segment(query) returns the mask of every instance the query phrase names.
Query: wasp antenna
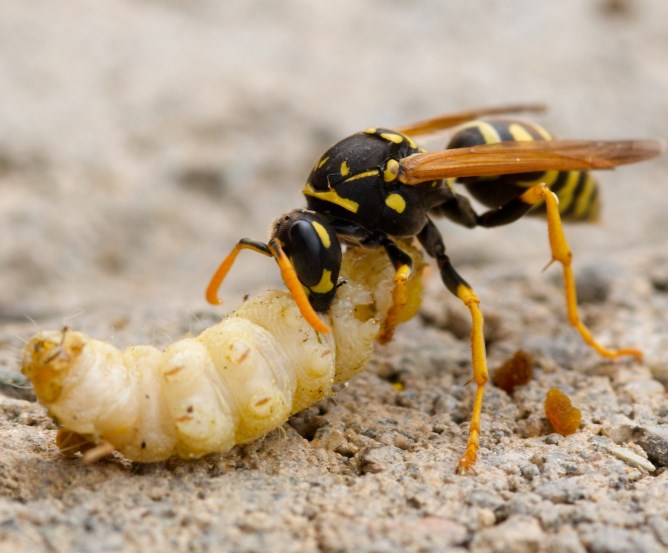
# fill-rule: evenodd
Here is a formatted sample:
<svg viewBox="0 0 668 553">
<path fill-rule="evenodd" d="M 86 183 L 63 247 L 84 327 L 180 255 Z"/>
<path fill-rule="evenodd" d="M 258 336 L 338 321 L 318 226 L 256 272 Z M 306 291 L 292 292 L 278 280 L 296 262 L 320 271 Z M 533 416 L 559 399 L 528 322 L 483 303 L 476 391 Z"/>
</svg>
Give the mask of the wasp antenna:
<svg viewBox="0 0 668 553">
<path fill-rule="evenodd" d="M 205 296 L 208 302 L 213 305 L 219 305 L 223 302 L 218 298 L 218 292 L 224 279 L 234 263 L 239 253 L 242 249 L 249 249 L 270 257 L 273 256 L 266 244 L 245 238 L 239 241 L 219 266 L 212 277 L 206 290 Z"/>
<path fill-rule="evenodd" d="M 274 239 L 269 244 L 269 249 L 276 260 L 280 270 L 284 282 L 291 294 L 302 315 L 314 330 L 324 333 L 330 332 L 330 328 L 321 321 L 311 305 L 301 283 L 298 278 L 293 265 L 278 241 Z"/>
<path fill-rule="evenodd" d="M 213 275 L 207 287 L 205 296 L 208 302 L 213 305 L 220 305 L 222 302 L 218 296 L 218 291 L 220 288 L 224 279 L 232 266 L 237 256 L 241 249 L 238 243 L 235 247 L 221 263 Z"/>
</svg>

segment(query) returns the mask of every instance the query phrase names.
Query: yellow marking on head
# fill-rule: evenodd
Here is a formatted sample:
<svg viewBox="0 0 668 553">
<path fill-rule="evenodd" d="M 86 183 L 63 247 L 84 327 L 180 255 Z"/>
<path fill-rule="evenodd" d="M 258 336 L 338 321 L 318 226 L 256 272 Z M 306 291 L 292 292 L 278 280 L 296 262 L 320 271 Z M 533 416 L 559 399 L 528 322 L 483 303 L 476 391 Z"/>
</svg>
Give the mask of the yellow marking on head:
<svg viewBox="0 0 668 553">
<path fill-rule="evenodd" d="M 402 135 L 395 133 L 387 132 L 383 132 L 385 133 L 380 133 L 381 138 L 394 143 L 396 144 L 400 144 L 404 141 L 404 137 Z"/>
<path fill-rule="evenodd" d="M 323 269 L 322 277 L 320 281 L 317 285 L 310 287 L 310 291 L 321 294 L 326 293 L 332 290 L 334 286 L 332 279 L 332 272 L 327 269 Z"/>
<path fill-rule="evenodd" d="M 517 123 L 512 123 L 508 125 L 508 130 L 514 140 L 519 142 L 526 141 L 533 141 L 534 139 L 531 134 L 524 125 Z"/>
<path fill-rule="evenodd" d="M 375 170 L 371 170 L 356 174 L 342 181 L 346 183 L 351 182 L 360 179 L 366 178 L 372 176 L 378 175 L 380 171 L 377 169 L 373 169 Z"/>
<path fill-rule="evenodd" d="M 302 191 L 304 195 L 313 197 L 336 205 L 352 213 L 357 213 L 360 204 L 352 200 L 339 196 L 335 190 L 330 189 L 326 191 L 315 191 L 310 183 L 307 183 Z"/>
<path fill-rule="evenodd" d="M 386 204 L 389 208 L 398 213 L 403 213 L 406 207 L 406 202 L 404 198 L 400 195 L 395 193 L 395 194 L 389 194 L 385 200 Z"/>
<path fill-rule="evenodd" d="M 327 157 L 323 157 L 322 160 L 321 158 L 317 164 L 317 168 L 320 169 L 329 159 L 328 155 Z"/>
<path fill-rule="evenodd" d="M 377 130 L 377 128 L 375 127 L 370 127 L 363 131 L 364 134 L 375 134 Z"/>
<path fill-rule="evenodd" d="M 383 175 L 383 180 L 386 182 L 390 182 L 396 179 L 399 173 L 400 166 L 398 161 L 394 159 L 391 159 L 387 161 Z"/>
<path fill-rule="evenodd" d="M 321 242 L 325 248 L 329 248 L 331 245 L 331 239 L 328 232 L 322 224 L 316 221 L 311 221 L 312 226 L 316 231 L 319 237 Z"/>
<path fill-rule="evenodd" d="M 349 172 L 350 174 L 350 169 L 347 163 L 348 162 L 344 160 L 341 164 L 340 167 L 340 174 L 344 177 L 348 176 Z"/>
</svg>

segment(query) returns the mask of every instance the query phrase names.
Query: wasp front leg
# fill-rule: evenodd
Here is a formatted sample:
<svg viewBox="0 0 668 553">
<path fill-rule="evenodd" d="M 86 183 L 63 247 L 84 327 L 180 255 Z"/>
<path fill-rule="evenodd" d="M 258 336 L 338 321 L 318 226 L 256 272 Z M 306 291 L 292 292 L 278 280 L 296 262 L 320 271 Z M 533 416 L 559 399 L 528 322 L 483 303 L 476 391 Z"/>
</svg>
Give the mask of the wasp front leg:
<svg viewBox="0 0 668 553">
<path fill-rule="evenodd" d="M 483 327 L 483 315 L 479 306 L 480 300 L 470 286 L 457 272 L 452 265 L 446 252 L 442 236 L 432 221 L 428 220 L 427 224 L 418 235 L 418 239 L 430 256 L 434 257 L 438 265 L 442 279 L 447 288 L 466 305 L 469 310 L 472 322 L 471 341 L 473 375 L 470 381 L 477 385 L 466 450 L 458 464 L 457 472 L 462 473 L 471 472 L 476 461 L 479 448 L 480 424 L 483 401 L 484 388 L 489 378 L 487 367 Z"/>
<path fill-rule="evenodd" d="M 380 241 L 395 269 L 395 274 L 393 278 L 392 303 L 377 339 L 379 343 L 385 344 L 391 341 L 396 327 L 400 322 L 398 317 L 408 301 L 408 281 L 413 272 L 413 262 L 411 256 L 405 252 L 396 244 L 386 237 Z"/>
<path fill-rule="evenodd" d="M 343 226 L 336 226 L 341 235 L 346 237 L 349 242 L 360 245 L 364 248 L 372 248 L 383 247 L 395 271 L 392 281 L 391 304 L 384 318 L 381 329 L 377 337 L 377 341 L 382 344 L 389 343 L 392 339 L 397 326 L 406 320 L 404 311 L 409 300 L 409 281 L 414 274 L 414 259 L 386 234 L 379 232 L 369 232 L 356 225 L 347 224 Z"/>
</svg>

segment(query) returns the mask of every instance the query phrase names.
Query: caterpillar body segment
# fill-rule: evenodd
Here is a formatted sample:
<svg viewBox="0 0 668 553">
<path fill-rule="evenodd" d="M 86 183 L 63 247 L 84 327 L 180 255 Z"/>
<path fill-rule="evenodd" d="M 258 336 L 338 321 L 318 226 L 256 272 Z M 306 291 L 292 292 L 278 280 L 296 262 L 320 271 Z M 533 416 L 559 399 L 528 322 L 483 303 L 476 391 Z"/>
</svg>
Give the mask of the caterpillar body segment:
<svg viewBox="0 0 668 553">
<path fill-rule="evenodd" d="M 80 449 L 97 444 L 107 454 L 115 449 L 132 461 L 155 462 L 175 455 L 191 459 L 213 452 L 226 452 L 235 445 L 252 441 L 283 424 L 290 415 L 331 394 L 333 383 L 350 379 L 365 367 L 373 352 L 374 345 L 391 305 L 392 277 L 395 271 L 382 252 L 354 250 L 346 255 L 356 268 L 338 287 L 334 301 L 324 319 L 333 331 L 320 334 L 304 319 L 289 292 L 268 290 L 244 302 L 238 310 L 196 337 L 179 340 L 162 351 L 152 346 L 135 346 L 122 351 L 109 344 L 70 330 L 41 332 L 30 340 L 23 352 L 22 371 L 32 382 L 38 399 L 65 430 L 59 434 L 59 447 Z M 411 300 L 402 307 L 401 320 L 413 317 L 419 305 L 420 271 L 415 271 L 408 284 Z M 412 250 L 416 266 L 421 266 L 418 252 Z"/>
</svg>

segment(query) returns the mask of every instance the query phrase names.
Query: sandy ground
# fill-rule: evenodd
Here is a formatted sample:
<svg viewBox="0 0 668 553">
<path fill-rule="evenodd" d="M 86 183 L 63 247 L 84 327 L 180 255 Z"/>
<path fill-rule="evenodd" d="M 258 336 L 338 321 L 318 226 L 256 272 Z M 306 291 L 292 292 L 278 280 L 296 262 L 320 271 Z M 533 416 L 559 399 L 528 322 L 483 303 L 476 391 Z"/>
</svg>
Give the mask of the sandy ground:
<svg viewBox="0 0 668 553">
<path fill-rule="evenodd" d="M 0 10 L 0 367 L 5 382 L 16 376 L 22 343 L 37 330 L 70 326 L 124 347 L 135 343 L 163 344 L 212 324 L 224 311 L 205 304 L 202 291 L 215 265 L 241 235 L 262 239 L 273 216 L 302 204 L 300 188 L 314 160 L 336 140 L 371 125 L 396 126 L 447 111 L 511 102 L 547 102 L 552 110 L 538 120 L 559 136 L 577 138 L 668 137 L 668 5 L 664 0 L 465 2 L 272 2 L 153 0 L 2 1 Z M 428 278 L 422 315 L 399 331 L 394 343 L 379 349 L 369 370 L 331 398 L 309 409 L 260 441 L 199 460 L 137 465 L 115 456 L 92 466 L 60 457 L 54 445 L 55 426 L 25 390 L 5 384 L 0 395 L 0 551 L 372 551 L 655 552 L 668 550 L 668 250 L 668 202 L 665 189 L 667 158 L 602 175 L 606 215 L 600 226 L 569 227 L 584 318 L 604 344 L 641 346 L 645 362 L 599 360 L 566 324 L 558 268 L 540 273 L 548 257 L 544 222 L 532 220 L 489 232 L 441 224 L 451 256 L 481 297 L 486 316 L 490 366 L 496 367 L 520 347 L 536 356 L 534 381 L 511 396 L 490 385 L 485 399 L 481 457 L 476 477 L 454 476 L 454 466 L 463 451 L 472 397 L 466 313 L 434 276 Z M 224 285 L 225 309 L 237 306 L 243 294 L 280 284 L 274 263 L 247 252 Z M 565 439 L 551 432 L 541 409 L 546 390 L 554 385 L 568 393 L 584 414 L 581 431 Z M 656 467 L 651 472 L 632 464 L 638 456 Z"/>
</svg>

